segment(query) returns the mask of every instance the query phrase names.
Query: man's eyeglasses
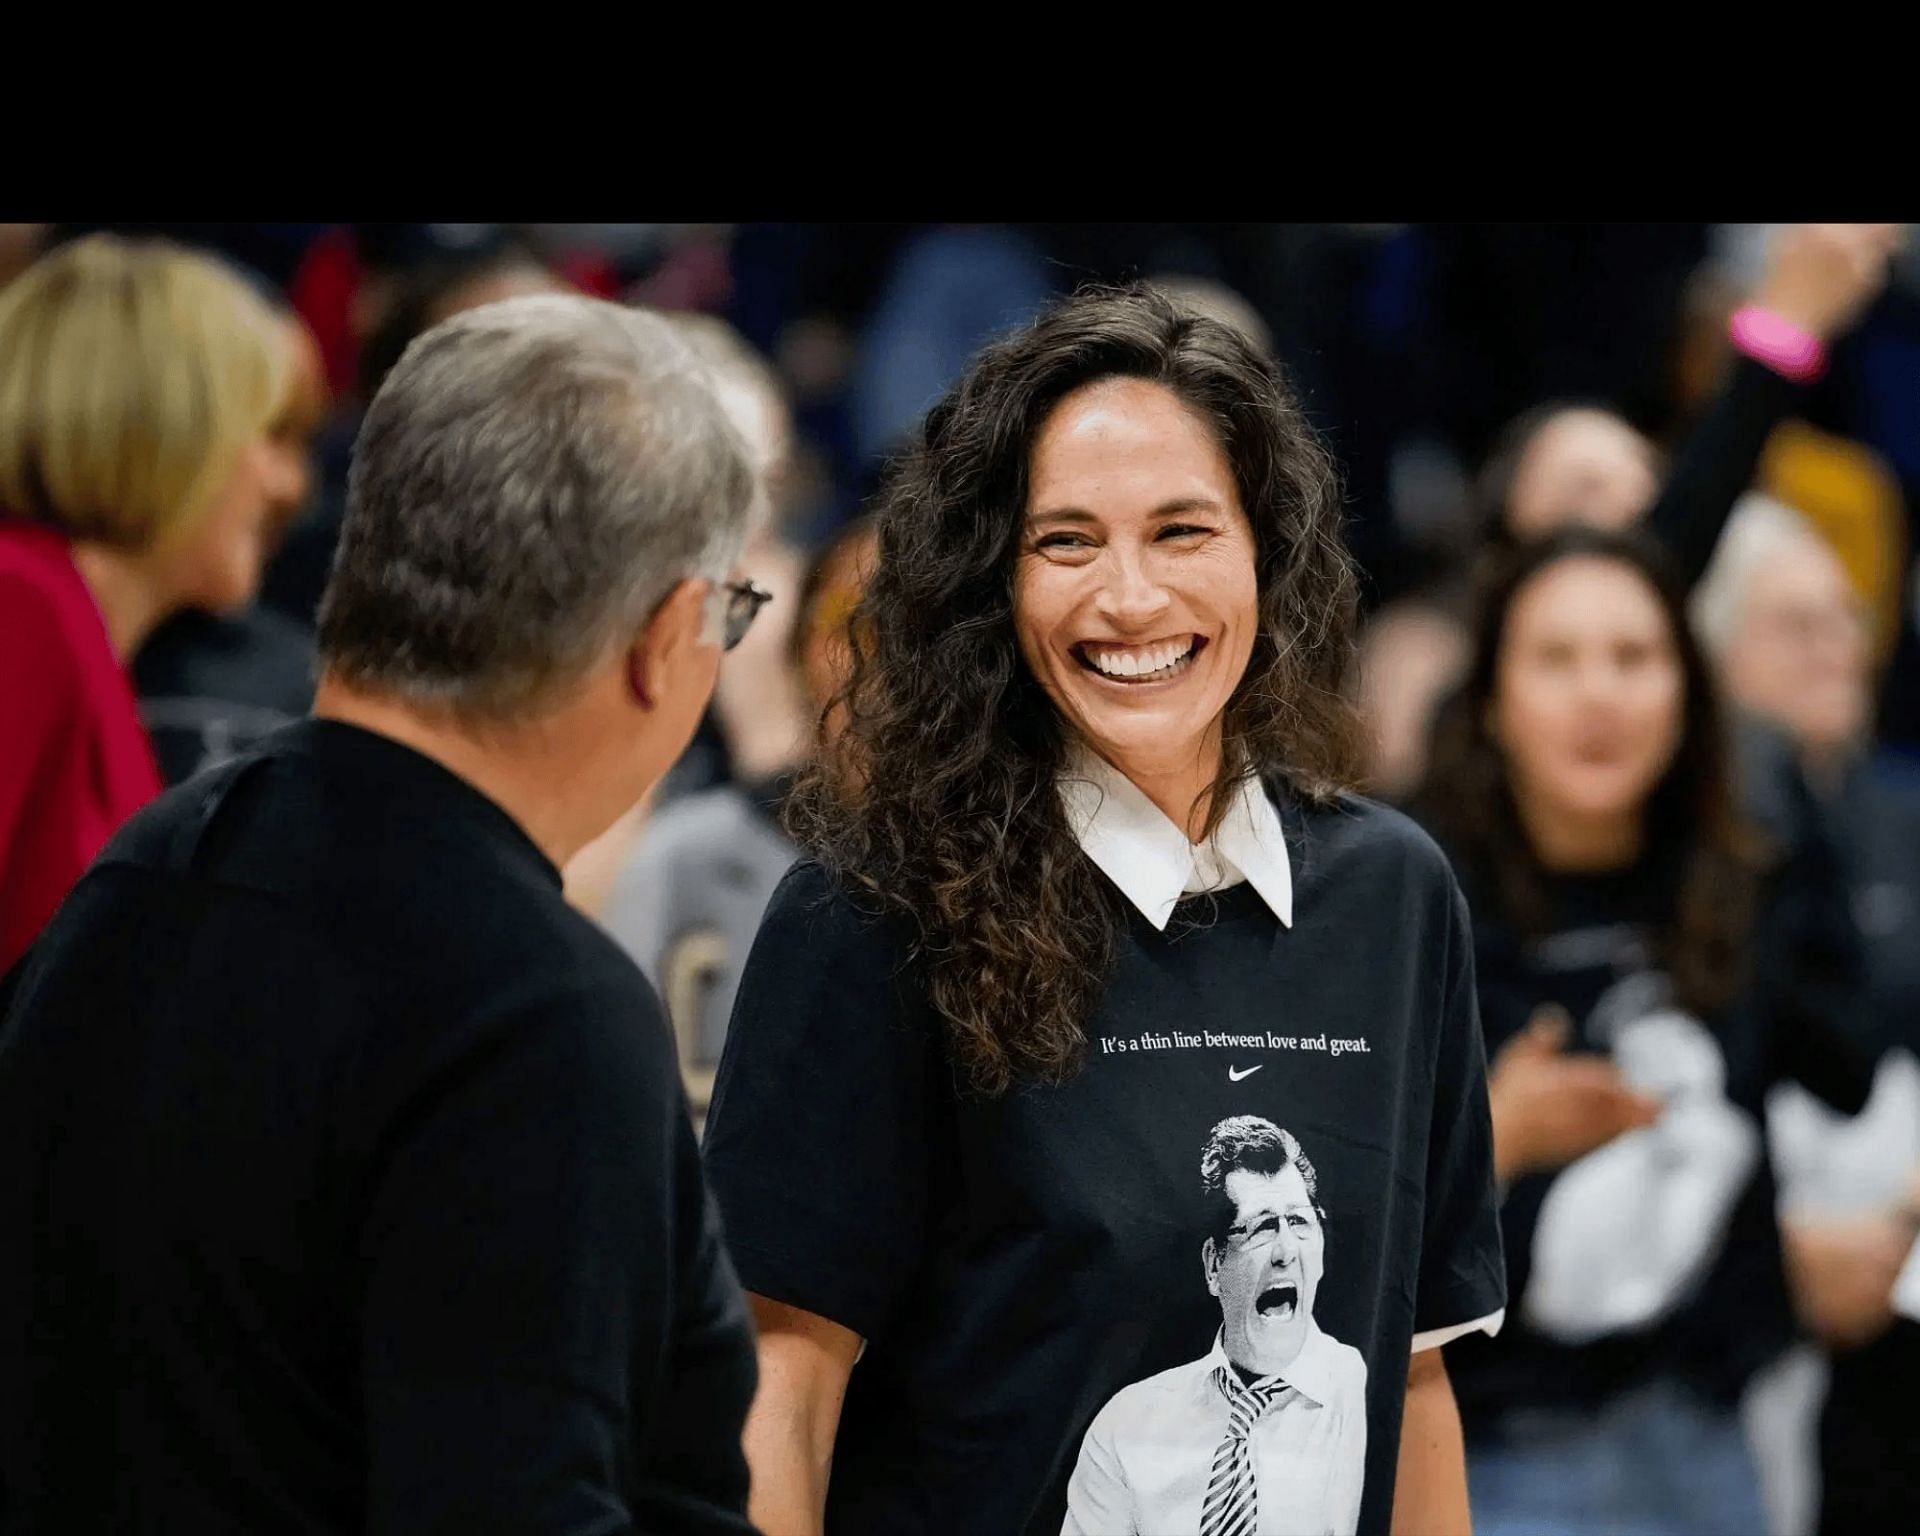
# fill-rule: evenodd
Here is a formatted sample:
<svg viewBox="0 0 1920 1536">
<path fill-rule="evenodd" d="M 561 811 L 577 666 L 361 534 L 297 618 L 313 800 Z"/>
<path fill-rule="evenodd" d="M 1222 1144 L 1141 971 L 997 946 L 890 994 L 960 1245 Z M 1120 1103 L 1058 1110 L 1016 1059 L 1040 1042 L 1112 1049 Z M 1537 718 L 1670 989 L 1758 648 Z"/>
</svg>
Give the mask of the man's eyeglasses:
<svg viewBox="0 0 1920 1536">
<path fill-rule="evenodd" d="M 710 634 L 716 627 L 719 632 L 717 638 L 723 649 L 730 651 L 739 645 L 751 627 L 761 608 L 774 596 L 751 580 L 716 584 L 711 600 L 715 606 L 709 610 L 710 619 L 717 616 L 718 624 L 710 624 Z"/>
</svg>

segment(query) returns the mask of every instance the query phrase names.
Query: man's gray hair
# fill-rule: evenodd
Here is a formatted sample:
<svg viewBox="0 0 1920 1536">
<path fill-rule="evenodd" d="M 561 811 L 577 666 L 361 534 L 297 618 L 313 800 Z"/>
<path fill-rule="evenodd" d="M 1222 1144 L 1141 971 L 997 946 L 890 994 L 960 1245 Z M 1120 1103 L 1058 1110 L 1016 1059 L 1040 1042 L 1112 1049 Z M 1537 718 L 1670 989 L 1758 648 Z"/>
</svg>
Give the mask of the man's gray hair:
<svg viewBox="0 0 1920 1536">
<path fill-rule="evenodd" d="M 1722 531 L 1709 564 L 1690 601 L 1690 615 L 1696 636 L 1714 663 L 1723 665 L 1745 611 L 1754 578 L 1778 555 L 1825 544 L 1821 535 L 1801 514 L 1777 500 L 1755 491 L 1740 498 Z"/>
<path fill-rule="evenodd" d="M 462 312 L 415 339 L 374 396 L 356 441 L 344 524 L 318 626 L 324 662 L 351 685 L 480 718 L 505 717 L 576 683 L 616 644 L 624 643 L 681 580 L 726 578 L 743 543 L 754 484 L 744 448 L 713 395 L 707 371 L 669 324 L 652 315 L 583 296 L 540 294 Z"/>
</svg>

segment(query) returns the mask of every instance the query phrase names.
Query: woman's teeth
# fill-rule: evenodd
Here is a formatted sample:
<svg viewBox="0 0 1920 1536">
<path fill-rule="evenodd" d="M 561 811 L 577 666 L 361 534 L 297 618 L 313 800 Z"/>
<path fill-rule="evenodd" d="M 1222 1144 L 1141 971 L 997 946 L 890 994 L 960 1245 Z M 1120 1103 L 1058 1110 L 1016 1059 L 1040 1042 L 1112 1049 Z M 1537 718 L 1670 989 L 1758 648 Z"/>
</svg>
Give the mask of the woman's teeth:
<svg viewBox="0 0 1920 1536">
<path fill-rule="evenodd" d="M 1094 668 L 1108 677 L 1132 680 L 1157 680 L 1174 675 L 1190 661 L 1195 648 L 1195 637 L 1187 636 L 1182 639 L 1137 648 L 1083 647 L 1083 653 Z"/>
</svg>

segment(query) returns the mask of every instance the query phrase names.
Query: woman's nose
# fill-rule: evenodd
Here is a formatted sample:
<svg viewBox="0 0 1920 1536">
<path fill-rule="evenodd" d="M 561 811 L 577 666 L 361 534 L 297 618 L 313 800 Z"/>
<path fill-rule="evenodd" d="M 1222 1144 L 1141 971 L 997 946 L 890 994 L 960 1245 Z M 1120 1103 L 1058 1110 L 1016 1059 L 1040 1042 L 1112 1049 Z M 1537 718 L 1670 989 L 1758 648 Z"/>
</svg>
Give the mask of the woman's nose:
<svg viewBox="0 0 1920 1536">
<path fill-rule="evenodd" d="M 1100 605 L 1105 615 L 1123 627 L 1136 628 L 1150 623 L 1170 606 L 1170 594 L 1143 557 L 1122 548 L 1115 548 L 1109 552 L 1100 595 Z"/>
</svg>

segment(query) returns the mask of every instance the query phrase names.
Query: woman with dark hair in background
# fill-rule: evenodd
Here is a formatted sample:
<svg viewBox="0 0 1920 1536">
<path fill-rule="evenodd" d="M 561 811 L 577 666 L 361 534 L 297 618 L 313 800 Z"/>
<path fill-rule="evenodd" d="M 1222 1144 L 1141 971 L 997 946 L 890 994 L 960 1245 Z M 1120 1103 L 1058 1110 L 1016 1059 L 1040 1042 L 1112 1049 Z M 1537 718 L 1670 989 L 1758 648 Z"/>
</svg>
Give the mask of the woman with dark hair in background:
<svg viewBox="0 0 1920 1536">
<path fill-rule="evenodd" d="M 1499 1322 L 1504 1292 L 1466 914 L 1441 854 L 1402 816 L 1350 796 L 1352 719 L 1342 695 L 1356 592 L 1332 469 L 1276 365 L 1237 331 L 1140 289 L 1082 293 L 983 353 L 928 418 L 880 502 L 878 562 L 853 624 L 855 659 L 836 751 L 797 788 L 788 821 L 811 856 L 776 891 L 742 979 L 711 1112 L 706 1156 L 740 1276 L 757 1300 L 763 1384 L 748 1431 L 756 1523 L 776 1532 L 1230 1532 L 1452 1530 L 1468 1522 L 1458 1428 L 1439 1345 Z"/>
<path fill-rule="evenodd" d="M 1427 583 L 1379 611 L 1363 636 L 1362 692 L 1371 735 L 1369 789 L 1399 804 L 1419 786 L 1434 709 L 1459 678 L 1472 571 L 1479 560 L 1570 522 L 1620 529 L 1638 525 L 1665 546 L 1683 586 L 1697 581 L 1738 498 L 1749 488 L 1774 429 L 1805 402 L 1809 384 L 1825 365 L 1826 347 L 1852 327 L 1885 285 L 1891 255 L 1904 241 L 1901 225 L 1795 225 L 1782 230 L 1758 281 L 1742 303 L 1729 300 L 1727 375 L 1669 464 L 1655 443 L 1611 406 L 1597 401 L 1556 400 L 1534 406 L 1511 420 L 1485 455 L 1472 496 L 1472 520 L 1449 547 L 1429 547 Z"/>
<path fill-rule="evenodd" d="M 1513 550 L 1488 581 L 1465 682 L 1439 718 L 1422 815 L 1448 851 L 1472 904 L 1480 1008 L 1489 1050 L 1502 1053 L 1491 1083 L 1496 1158 L 1508 1191 L 1501 1214 L 1516 1312 L 1499 1340 L 1464 1340 L 1454 1361 L 1479 1532 L 1718 1532 L 1764 1528 L 1757 1483 L 1736 1408 L 1745 1381 L 1786 1346 L 1791 1326 L 1760 1118 L 1767 1087 L 1791 1075 L 1849 1114 L 1865 1100 L 1872 1064 L 1835 1024 L 1853 998 L 1849 933 L 1818 868 L 1772 864 L 1740 824 L 1716 698 L 1661 555 L 1637 535 L 1574 527 Z M 1573 1067 L 1596 1073 L 1591 1101 L 1528 1092 L 1529 1067 L 1572 1037 Z"/>
</svg>

